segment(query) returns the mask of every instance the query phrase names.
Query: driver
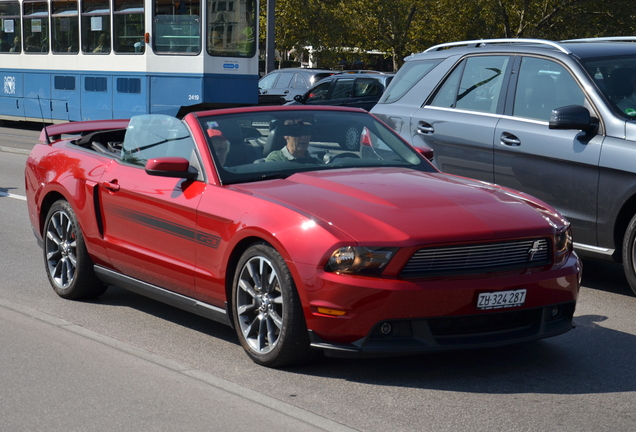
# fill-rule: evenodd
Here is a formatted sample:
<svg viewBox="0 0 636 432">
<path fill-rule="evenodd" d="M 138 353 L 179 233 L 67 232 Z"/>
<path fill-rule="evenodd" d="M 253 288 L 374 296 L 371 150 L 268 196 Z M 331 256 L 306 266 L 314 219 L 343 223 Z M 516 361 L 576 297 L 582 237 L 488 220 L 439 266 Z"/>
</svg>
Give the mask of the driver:
<svg viewBox="0 0 636 432">
<path fill-rule="evenodd" d="M 309 153 L 308 148 L 313 128 L 312 124 L 302 119 L 298 119 L 292 120 L 290 119 L 285 121 L 281 128 L 280 133 L 282 133 L 286 142 L 286 146 L 279 150 L 272 151 L 265 159 L 266 162 L 279 161 L 285 161 L 303 163 L 323 164 L 323 161 L 313 156 Z"/>
</svg>

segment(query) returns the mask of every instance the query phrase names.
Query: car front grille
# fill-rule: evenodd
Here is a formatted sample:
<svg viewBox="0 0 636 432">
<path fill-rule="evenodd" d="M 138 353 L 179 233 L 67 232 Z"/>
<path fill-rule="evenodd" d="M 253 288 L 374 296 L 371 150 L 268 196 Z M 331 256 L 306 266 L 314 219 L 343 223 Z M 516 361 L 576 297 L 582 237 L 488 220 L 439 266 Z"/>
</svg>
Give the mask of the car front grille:
<svg viewBox="0 0 636 432">
<path fill-rule="evenodd" d="M 430 248 L 422 248 L 415 252 L 401 272 L 401 277 L 426 277 L 465 274 L 483 273 L 544 266 L 551 263 L 550 242 L 548 238 L 536 238 L 514 241 Z"/>
</svg>

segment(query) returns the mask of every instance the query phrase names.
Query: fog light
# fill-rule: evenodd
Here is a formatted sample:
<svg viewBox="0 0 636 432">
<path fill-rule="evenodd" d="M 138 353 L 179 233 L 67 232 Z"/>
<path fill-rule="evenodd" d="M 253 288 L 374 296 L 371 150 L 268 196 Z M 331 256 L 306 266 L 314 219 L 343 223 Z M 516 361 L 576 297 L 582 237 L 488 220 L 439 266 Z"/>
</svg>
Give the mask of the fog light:
<svg viewBox="0 0 636 432">
<path fill-rule="evenodd" d="M 389 323 L 387 322 L 383 324 L 382 325 L 380 329 L 380 330 L 383 335 L 387 335 L 391 334 L 392 330 L 392 325 Z"/>
<path fill-rule="evenodd" d="M 556 317 L 559 313 L 560 310 L 558 306 L 553 306 L 551 313 L 552 313 L 552 317 Z"/>
</svg>

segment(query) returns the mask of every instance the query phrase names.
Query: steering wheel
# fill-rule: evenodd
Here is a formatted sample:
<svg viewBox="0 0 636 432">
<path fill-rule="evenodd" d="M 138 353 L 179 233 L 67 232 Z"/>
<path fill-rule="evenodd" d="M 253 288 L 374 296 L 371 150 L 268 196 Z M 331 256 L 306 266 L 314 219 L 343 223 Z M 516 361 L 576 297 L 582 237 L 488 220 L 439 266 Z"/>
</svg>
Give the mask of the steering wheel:
<svg viewBox="0 0 636 432">
<path fill-rule="evenodd" d="M 340 159 L 351 158 L 355 158 L 360 159 L 360 156 L 358 154 L 350 152 L 345 152 L 336 154 L 331 153 L 327 153 L 325 156 L 325 163 L 329 164 L 333 163 L 337 160 Z"/>
</svg>

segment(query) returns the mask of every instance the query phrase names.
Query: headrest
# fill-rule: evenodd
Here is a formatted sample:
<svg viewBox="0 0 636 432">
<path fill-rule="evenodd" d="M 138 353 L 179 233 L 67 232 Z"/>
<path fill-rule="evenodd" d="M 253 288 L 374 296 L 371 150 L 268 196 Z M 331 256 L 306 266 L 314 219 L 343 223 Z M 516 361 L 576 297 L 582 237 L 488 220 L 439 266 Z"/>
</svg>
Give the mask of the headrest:
<svg viewBox="0 0 636 432">
<path fill-rule="evenodd" d="M 277 132 L 283 136 L 306 136 L 314 134 L 314 128 L 313 124 L 306 122 L 299 122 L 287 123 L 290 121 L 286 121 L 285 124 L 278 126 L 279 132 Z"/>
</svg>

